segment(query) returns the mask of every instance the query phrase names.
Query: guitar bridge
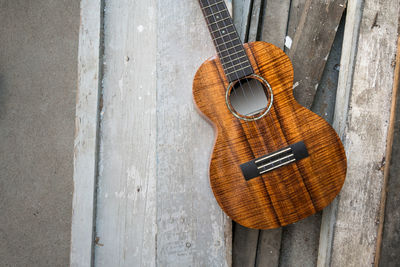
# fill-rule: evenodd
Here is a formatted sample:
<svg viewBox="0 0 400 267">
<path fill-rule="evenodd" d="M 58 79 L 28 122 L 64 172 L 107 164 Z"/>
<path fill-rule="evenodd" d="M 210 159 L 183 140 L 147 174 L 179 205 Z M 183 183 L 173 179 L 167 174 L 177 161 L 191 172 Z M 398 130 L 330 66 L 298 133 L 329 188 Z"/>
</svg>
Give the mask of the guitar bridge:
<svg viewBox="0 0 400 267">
<path fill-rule="evenodd" d="M 245 179 L 248 180 L 289 164 L 307 157 L 309 156 L 307 149 L 303 141 L 299 142 L 271 153 L 242 164 L 240 166 Z"/>
</svg>

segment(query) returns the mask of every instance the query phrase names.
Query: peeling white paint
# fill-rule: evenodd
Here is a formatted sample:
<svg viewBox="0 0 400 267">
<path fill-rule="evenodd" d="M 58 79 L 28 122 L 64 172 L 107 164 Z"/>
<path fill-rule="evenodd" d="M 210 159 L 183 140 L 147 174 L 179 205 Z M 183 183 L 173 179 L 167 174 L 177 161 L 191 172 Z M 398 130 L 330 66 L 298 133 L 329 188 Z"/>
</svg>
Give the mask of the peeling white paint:
<svg viewBox="0 0 400 267">
<path fill-rule="evenodd" d="M 290 49 L 292 44 L 292 40 L 290 36 L 286 36 L 285 39 L 285 48 L 286 46 L 289 50 Z"/>
<path fill-rule="evenodd" d="M 299 82 L 295 82 L 293 86 L 293 90 L 294 89 L 299 85 Z"/>
</svg>

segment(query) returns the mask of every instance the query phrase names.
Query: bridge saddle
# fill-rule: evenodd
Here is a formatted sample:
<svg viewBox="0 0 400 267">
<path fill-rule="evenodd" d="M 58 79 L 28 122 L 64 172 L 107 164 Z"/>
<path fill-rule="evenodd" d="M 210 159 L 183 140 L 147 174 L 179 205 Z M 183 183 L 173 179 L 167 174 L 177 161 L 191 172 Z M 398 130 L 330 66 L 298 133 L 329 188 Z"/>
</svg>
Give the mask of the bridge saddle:
<svg viewBox="0 0 400 267">
<path fill-rule="evenodd" d="M 242 164 L 240 166 L 245 179 L 249 180 L 256 177 L 299 160 L 300 160 L 309 156 L 307 149 L 303 141 L 301 141 L 284 148 Z"/>
</svg>

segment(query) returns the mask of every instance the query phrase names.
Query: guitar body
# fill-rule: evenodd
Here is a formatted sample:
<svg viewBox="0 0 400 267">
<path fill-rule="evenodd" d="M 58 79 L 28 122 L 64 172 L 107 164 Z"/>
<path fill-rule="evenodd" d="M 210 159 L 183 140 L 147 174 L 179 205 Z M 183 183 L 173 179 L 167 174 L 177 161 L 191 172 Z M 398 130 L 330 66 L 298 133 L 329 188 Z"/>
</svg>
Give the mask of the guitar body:
<svg viewBox="0 0 400 267">
<path fill-rule="evenodd" d="M 226 100 L 226 92 L 229 85 L 218 57 L 212 58 L 203 63 L 195 75 L 193 87 L 194 100 L 199 110 L 214 126 L 216 137 L 209 170 L 210 184 L 216 199 L 224 212 L 241 225 L 251 228 L 264 229 L 276 228 L 298 221 L 323 209 L 335 198 L 344 183 L 346 172 L 346 158 L 343 146 L 337 134 L 325 120 L 299 104 L 293 97 L 293 69 L 290 60 L 282 50 L 271 44 L 263 42 L 254 42 L 243 45 L 256 75 L 260 76 L 268 82 L 273 92 L 273 101 L 268 114 L 258 120 L 246 121 L 235 117 L 228 107 Z M 246 180 L 240 165 L 280 150 L 300 141 L 305 145 L 308 155 L 301 159 Z"/>
</svg>

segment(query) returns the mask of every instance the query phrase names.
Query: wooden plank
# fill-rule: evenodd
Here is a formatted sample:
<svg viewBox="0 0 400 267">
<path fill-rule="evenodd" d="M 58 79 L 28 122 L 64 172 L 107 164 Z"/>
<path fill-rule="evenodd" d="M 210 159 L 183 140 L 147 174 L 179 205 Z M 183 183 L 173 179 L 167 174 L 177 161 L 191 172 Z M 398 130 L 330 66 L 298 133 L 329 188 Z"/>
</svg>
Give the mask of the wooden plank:
<svg viewBox="0 0 400 267">
<path fill-rule="evenodd" d="M 157 243 L 157 266 L 231 266 L 231 222 L 219 207 L 211 191 L 208 176 L 209 160 L 214 139 L 212 127 L 195 111 L 191 93 L 192 79 L 197 69 L 204 60 L 216 53 L 199 6 L 197 1 L 158 0 L 158 27 L 157 34 L 158 38 L 157 85 L 157 178 L 157 222 L 158 226 Z"/>
<path fill-rule="evenodd" d="M 254 0 L 235 0 L 233 3 L 233 21 L 241 39 L 243 42 L 247 42 L 247 38 L 248 34 L 249 24 L 251 16 L 251 11 L 252 1 Z"/>
<path fill-rule="evenodd" d="M 362 0 L 355 1 L 349 1 L 347 8 L 346 20 L 343 41 L 342 52 L 340 64 L 340 70 L 337 89 L 336 102 L 333 122 L 333 126 L 336 130 L 341 138 L 344 139 L 344 131 L 347 120 L 347 116 L 349 107 L 349 102 L 352 83 L 358 38 L 362 12 Z M 320 238 L 318 252 L 318 256 L 317 267 L 326 267 L 330 266 L 330 261 L 333 238 L 333 233 L 336 217 L 338 198 L 336 198 L 329 206 L 324 209 L 321 224 Z"/>
<path fill-rule="evenodd" d="M 396 266 L 400 260 L 400 255 L 398 252 L 398 245 L 400 242 L 400 212 L 399 208 L 400 202 L 400 180 L 397 178 L 400 177 L 400 100 L 399 87 L 400 65 L 400 41 L 398 38 L 398 45 L 395 74 L 394 89 L 392 99 L 391 116 L 395 116 L 390 119 L 390 125 L 394 125 L 394 133 L 390 138 L 393 142 L 391 157 L 391 161 L 386 159 L 385 169 L 389 165 L 390 167 L 387 187 L 387 196 L 382 241 L 381 246 L 378 244 L 377 248 L 381 247 L 381 251 L 382 252 L 377 252 L 377 256 L 375 259 L 375 266 L 379 260 L 380 266 Z M 396 115 L 392 115 L 394 110 Z M 393 130 L 393 129 L 390 129 L 390 134 Z M 380 220 L 381 224 L 384 220 Z M 393 103 L 395 101 L 398 103 Z"/>
<path fill-rule="evenodd" d="M 284 42 L 288 25 L 288 21 L 289 11 L 291 0 L 270 0 L 264 2 L 263 13 L 263 17 L 261 27 L 261 36 L 260 40 L 266 41 L 271 43 L 282 49 L 284 48 Z"/>
<path fill-rule="evenodd" d="M 97 140 L 99 93 L 101 72 L 101 64 L 100 60 L 102 8 L 101 1 L 87 0 L 81 0 L 81 20 L 79 37 L 78 66 L 78 86 L 75 123 L 74 166 L 73 183 L 74 181 L 73 206 L 71 234 L 70 266 L 92 266 L 93 244 L 93 236 L 95 209 L 95 190 L 97 170 Z"/>
<path fill-rule="evenodd" d="M 335 107 L 337 90 L 339 76 L 340 66 L 340 62 L 342 50 L 344 30 L 345 20 L 345 16 L 343 16 L 338 28 L 334 41 L 325 66 L 311 109 L 311 110 L 325 119 L 328 123 L 333 124 L 333 119 L 335 111 Z"/>
<path fill-rule="evenodd" d="M 260 267 L 275 267 L 279 266 L 279 258 L 281 246 L 282 228 L 275 229 L 267 230 L 260 231 L 260 235 L 258 241 L 257 251 L 256 264 L 255 266 Z"/>
<path fill-rule="evenodd" d="M 252 42 L 258 40 L 260 29 L 260 21 L 262 18 L 262 14 L 261 10 L 262 10 L 263 1 L 261 0 L 253 0 L 251 15 L 248 32 L 248 37 L 247 42 Z"/>
<path fill-rule="evenodd" d="M 394 65 L 387 62 L 395 62 L 396 44 L 399 23 L 397 19 L 400 11 L 400 4 L 397 0 L 385 1 L 364 0 L 360 29 L 359 39 L 356 45 L 357 49 L 351 92 L 349 103 L 350 108 L 344 133 L 345 137 L 345 145 L 348 157 L 348 175 L 340 196 L 337 210 L 336 225 L 334 229 L 331 262 L 331 266 L 368 266 L 374 263 L 379 221 L 381 195 L 384 184 L 383 173 L 385 158 L 394 73 Z"/>
<path fill-rule="evenodd" d="M 250 229 L 242 226 L 236 222 L 234 227 L 233 250 L 232 249 L 233 256 L 233 266 L 238 266 L 248 267 L 255 266 L 256 262 L 257 248 L 258 240 L 260 231 L 256 229 Z"/>
<path fill-rule="evenodd" d="M 280 259 L 280 266 L 315 266 L 317 261 L 317 252 L 319 237 L 319 229 L 321 218 L 321 213 L 317 213 L 294 224 L 289 225 L 283 228 L 282 233 L 282 239 Z"/>
<path fill-rule="evenodd" d="M 156 252 L 156 183 L 156 73 L 156 0 L 140 0 L 133 3 L 128 0 L 112 0 L 106 2 L 104 18 L 104 67 L 103 90 L 100 131 L 99 175 L 98 179 L 95 266 L 155 266 Z"/>
<path fill-rule="evenodd" d="M 379 266 L 380 261 L 383 232 L 385 213 L 385 209 L 387 193 L 389 174 L 390 169 L 391 165 L 392 154 L 392 150 L 394 143 L 395 123 L 396 123 L 397 103 L 400 74 L 400 39 L 398 36 L 397 44 L 397 48 L 394 78 L 392 96 L 391 108 L 387 141 L 386 152 L 386 163 L 384 167 L 384 178 L 380 204 L 380 215 L 378 233 L 377 238 L 376 255 L 374 260 L 374 266 Z M 396 217 L 395 215 L 390 217 Z M 399 217 L 396 218 L 399 220 Z"/>
<path fill-rule="evenodd" d="M 286 49 L 285 51 L 291 59 L 293 63 L 295 76 L 294 81 L 295 87 L 294 94 L 299 103 L 306 107 L 311 107 L 322 73 L 332 45 L 337 28 L 345 6 L 346 0 L 332 0 L 328 1 L 306 0 L 297 0 L 292 3 L 290 12 L 288 34 L 285 43 Z"/>
</svg>

